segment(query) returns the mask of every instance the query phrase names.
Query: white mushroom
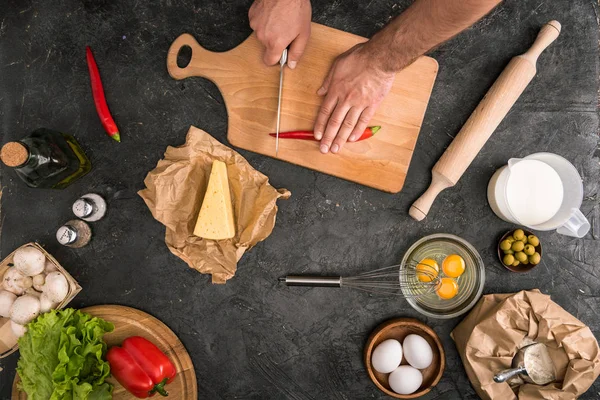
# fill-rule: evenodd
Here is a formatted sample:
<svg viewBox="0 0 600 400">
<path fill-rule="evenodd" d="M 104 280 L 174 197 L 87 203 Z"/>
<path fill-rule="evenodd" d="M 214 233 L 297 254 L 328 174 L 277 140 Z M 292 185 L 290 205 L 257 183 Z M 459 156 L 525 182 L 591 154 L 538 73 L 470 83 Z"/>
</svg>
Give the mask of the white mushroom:
<svg viewBox="0 0 600 400">
<path fill-rule="evenodd" d="M 8 269 L 4 275 L 2 284 L 4 289 L 17 295 L 22 295 L 26 289 L 32 286 L 32 280 L 30 277 L 26 277 L 13 267 Z"/>
<path fill-rule="evenodd" d="M 25 325 L 38 316 L 40 311 L 40 303 L 39 299 L 33 296 L 29 295 L 24 295 L 16 299 L 13 304 L 10 311 L 10 319 L 16 323 L 21 325 Z"/>
<path fill-rule="evenodd" d="M 51 301 L 59 303 L 65 299 L 68 293 L 69 289 L 69 285 L 64 275 L 59 272 L 50 272 L 46 277 L 44 286 L 43 291 Z"/>
<path fill-rule="evenodd" d="M 35 289 L 36 290 L 40 292 L 43 291 L 43 286 L 45 283 L 45 274 L 42 273 L 35 276 L 32 279 L 33 286 Z"/>
<path fill-rule="evenodd" d="M 14 254 L 13 261 L 15 268 L 22 274 L 28 276 L 34 276 L 43 272 L 45 267 L 46 258 L 42 252 L 36 248 L 29 246 L 18 249 Z"/>
<path fill-rule="evenodd" d="M 44 313 L 50 311 L 51 309 L 55 309 L 58 304 L 58 302 L 54 302 L 48 298 L 47 293 L 42 293 L 40 297 L 40 313 Z"/>
<path fill-rule="evenodd" d="M 5 290 L 1 290 L 0 293 L 0 316 L 3 317 L 9 317 L 10 313 L 10 310 L 13 304 L 17 297 L 14 293 Z"/>
<path fill-rule="evenodd" d="M 11 328 L 15 336 L 18 338 L 22 337 L 27 331 L 27 329 L 25 326 L 18 324 L 13 321 L 11 321 Z"/>
<path fill-rule="evenodd" d="M 46 260 L 45 264 L 45 268 L 44 270 L 45 274 L 56 271 L 57 269 L 56 265 L 49 260 Z"/>
</svg>

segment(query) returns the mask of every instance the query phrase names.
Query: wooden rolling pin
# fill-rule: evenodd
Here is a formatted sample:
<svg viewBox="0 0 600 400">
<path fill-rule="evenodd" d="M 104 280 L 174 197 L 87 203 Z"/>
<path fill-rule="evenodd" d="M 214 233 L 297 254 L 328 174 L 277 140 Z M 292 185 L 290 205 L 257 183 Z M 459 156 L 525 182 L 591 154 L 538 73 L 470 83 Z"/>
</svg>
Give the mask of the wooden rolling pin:
<svg viewBox="0 0 600 400">
<path fill-rule="evenodd" d="M 429 187 L 422 196 L 415 201 L 408 212 L 411 217 L 419 221 L 425 218 L 434 200 L 441 191 L 455 185 L 489 138 L 536 74 L 536 63 L 539 56 L 559 35 L 562 25 L 557 21 L 550 21 L 542 27 L 534 43 L 527 52 L 512 59 L 476 108 L 460 131 L 432 169 L 432 179 Z"/>
</svg>

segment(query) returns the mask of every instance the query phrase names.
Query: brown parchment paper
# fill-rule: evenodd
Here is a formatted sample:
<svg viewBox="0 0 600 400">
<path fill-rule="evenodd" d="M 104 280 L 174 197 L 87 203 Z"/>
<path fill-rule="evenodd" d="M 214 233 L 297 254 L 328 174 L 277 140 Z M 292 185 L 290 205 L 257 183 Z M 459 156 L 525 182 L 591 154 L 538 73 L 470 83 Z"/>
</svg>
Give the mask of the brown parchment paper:
<svg viewBox="0 0 600 400">
<path fill-rule="evenodd" d="M 184 260 L 188 265 L 202 273 L 212 274 L 212 283 L 222 283 L 234 276 L 238 261 L 246 251 L 269 236 L 275 224 L 277 209 L 276 201 L 280 198 L 288 199 L 291 193 L 285 189 L 277 190 L 269 184 L 267 177 L 253 168 L 241 155 L 219 142 L 207 133 L 191 125 L 187 135 L 185 144 L 179 147 L 168 147 L 163 159 L 159 161 L 155 169 L 149 172 L 145 180 L 146 189 L 139 192 L 155 218 L 166 226 L 165 242 L 172 253 Z M 226 162 L 235 218 L 236 235 L 233 239 L 218 241 L 203 239 L 192 235 L 207 185 L 214 159 Z"/>
<path fill-rule="evenodd" d="M 538 399 L 573 400 L 586 391 L 600 374 L 600 350 L 597 341 L 588 327 L 551 300 L 550 296 L 542 294 L 538 289 L 510 294 L 494 294 L 483 296 L 466 318 L 450 333 L 458 349 L 468 376 L 474 388 L 482 399 L 507 400 L 529 400 Z M 532 341 L 546 344 L 549 348 L 551 356 L 555 364 L 559 381 L 543 386 L 524 384 L 512 389 L 508 383 L 494 383 L 493 376 L 498 372 L 511 367 L 512 360 L 519 348 Z"/>
</svg>

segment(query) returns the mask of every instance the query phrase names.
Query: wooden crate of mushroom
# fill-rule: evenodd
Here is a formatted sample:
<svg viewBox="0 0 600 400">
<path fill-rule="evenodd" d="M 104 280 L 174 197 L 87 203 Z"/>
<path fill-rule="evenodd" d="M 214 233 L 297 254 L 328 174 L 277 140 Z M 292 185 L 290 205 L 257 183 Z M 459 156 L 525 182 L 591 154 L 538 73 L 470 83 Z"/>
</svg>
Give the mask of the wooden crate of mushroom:
<svg viewBox="0 0 600 400">
<path fill-rule="evenodd" d="M 25 325 L 40 313 L 49 311 L 51 309 L 62 309 L 81 291 L 81 287 L 65 269 L 52 256 L 36 243 L 29 243 L 22 246 L 0 262 L 0 274 L 3 278 L 0 288 L 0 358 L 5 357 L 18 349 L 17 340 L 25 331 Z"/>
</svg>

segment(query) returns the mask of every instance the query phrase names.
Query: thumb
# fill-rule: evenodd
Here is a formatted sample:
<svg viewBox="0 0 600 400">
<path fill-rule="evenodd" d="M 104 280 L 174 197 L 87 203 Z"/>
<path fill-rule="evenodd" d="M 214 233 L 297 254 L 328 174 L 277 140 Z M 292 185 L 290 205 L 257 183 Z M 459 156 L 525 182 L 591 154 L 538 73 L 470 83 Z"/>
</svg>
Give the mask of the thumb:
<svg viewBox="0 0 600 400">
<path fill-rule="evenodd" d="M 265 50 L 265 51 L 263 59 L 264 63 L 268 66 L 276 65 L 280 60 L 282 56 L 282 53 L 285 48 L 285 46 L 281 47 L 283 46 L 269 47 L 268 44 Z"/>
<path fill-rule="evenodd" d="M 319 96 L 323 96 L 327 94 L 332 77 L 335 64 L 332 66 L 323 82 L 321 87 L 318 89 L 317 93 Z"/>
<path fill-rule="evenodd" d="M 290 69 L 294 69 L 298 61 L 301 57 L 304 52 L 310 36 L 310 28 L 308 30 L 299 34 L 296 38 L 291 44 L 289 48 L 288 57 L 288 65 Z"/>
</svg>

